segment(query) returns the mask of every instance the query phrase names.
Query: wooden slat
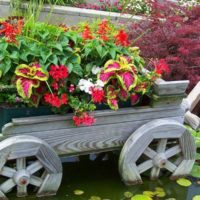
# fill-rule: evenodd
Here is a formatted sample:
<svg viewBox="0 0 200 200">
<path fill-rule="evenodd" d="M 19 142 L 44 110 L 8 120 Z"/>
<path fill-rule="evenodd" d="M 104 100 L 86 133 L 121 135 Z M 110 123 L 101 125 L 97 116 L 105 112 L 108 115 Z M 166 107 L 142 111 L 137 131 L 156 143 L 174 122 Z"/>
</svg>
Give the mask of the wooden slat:
<svg viewBox="0 0 200 200">
<path fill-rule="evenodd" d="M 185 120 L 185 123 L 190 125 L 194 130 L 198 130 L 200 127 L 200 118 L 196 115 L 192 113 L 189 111 L 187 111 L 185 115 L 184 122 Z"/>
<path fill-rule="evenodd" d="M 82 154 L 85 152 L 90 153 L 106 149 L 113 149 L 120 148 L 131 134 L 138 128 L 151 120 L 145 120 L 141 121 L 120 123 L 106 125 L 102 125 L 89 127 L 84 127 L 68 129 L 62 129 L 50 131 L 36 132 L 28 132 L 24 134 L 31 135 L 39 138 L 47 142 L 50 146 L 54 148 L 58 155 L 69 155 L 74 154 L 72 155 Z M 178 117 L 173 118 L 178 121 L 182 121 L 182 118 Z M 163 137 L 165 137 L 166 131 L 167 130 L 163 130 Z"/>
<path fill-rule="evenodd" d="M 96 112 L 95 116 L 97 120 L 94 126 L 119 123 L 125 122 L 138 121 L 150 120 L 162 118 L 167 118 L 179 116 L 184 116 L 184 111 L 179 107 L 162 108 L 158 108 L 134 109 L 124 109 L 117 111 L 106 111 Z M 54 131 L 52 130 L 64 129 L 68 129 L 75 128 L 72 122 L 72 117 L 70 113 L 65 116 L 58 116 L 58 115 L 34 117 L 26 118 L 13 119 L 13 123 L 7 124 L 3 129 L 3 134 L 6 135 L 12 134 L 14 135 L 20 133 L 20 134 L 28 132 L 35 132 L 49 130 Z"/>
<path fill-rule="evenodd" d="M 155 94 L 160 95 L 169 95 L 184 94 L 187 87 L 189 83 L 189 81 L 188 80 L 176 81 L 164 81 L 156 80 L 154 84 L 154 90 Z"/>
</svg>

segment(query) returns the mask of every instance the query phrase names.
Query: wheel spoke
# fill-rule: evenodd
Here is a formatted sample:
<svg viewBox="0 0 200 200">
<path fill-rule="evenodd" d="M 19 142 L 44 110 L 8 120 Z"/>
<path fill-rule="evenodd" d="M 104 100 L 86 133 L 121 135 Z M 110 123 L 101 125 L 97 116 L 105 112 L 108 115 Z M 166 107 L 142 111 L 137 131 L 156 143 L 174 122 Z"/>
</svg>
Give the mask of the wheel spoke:
<svg viewBox="0 0 200 200">
<path fill-rule="evenodd" d="M 157 154 L 154 150 L 149 147 L 147 147 L 144 152 L 144 154 L 150 158 L 154 158 Z"/>
<path fill-rule="evenodd" d="M 172 157 L 177 154 L 181 152 L 181 148 L 180 145 L 177 145 L 169 149 L 165 152 L 166 157 L 168 158 Z"/>
<path fill-rule="evenodd" d="M 25 185 L 23 186 L 17 186 L 17 195 L 18 197 L 22 197 L 27 196 L 27 186 Z"/>
<path fill-rule="evenodd" d="M 146 171 L 152 167 L 153 165 L 153 161 L 152 160 L 148 160 L 144 162 L 137 166 L 138 170 L 140 174 Z"/>
<path fill-rule="evenodd" d="M 177 167 L 183 160 L 183 157 L 182 156 L 178 157 L 175 161 L 174 163 Z"/>
<path fill-rule="evenodd" d="M 174 172 L 176 170 L 177 166 L 173 164 L 173 163 L 168 160 L 167 159 L 165 166 L 165 168 L 171 172 Z"/>
<path fill-rule="evenodd" d="M 8 180 L 4 182 L 4 183 L 0 185 L 0 189 L 3 193 L 7 193 L 16 185 L 13 180 L 14 179 L 8 179 Z"/>
<path fill-rule="evenodd" d="M 41 185 L 43 181 L 41 178 L 37 177 L 32 175 L 30 179 L 30 183 L 29 181 L 30 184 L 38 187 L 41 186 Z"/>
<path fill-rule="evenodd" d="M 167 145 L 167 139 L 160 139 L 158 143 L 157 150 L 158 153 L 162 153 L 166 151 L 165 150 Z"/>
<path fill-rule="evenodd" d="M 16 170 L 9 167 L 4 166 L 0 172 L 0 175 L 10 178 L 12 178 L 16 172 Z"/>
<path fill-rule="evenodd" d="M 21 170 L 26 168 L 26 158 L 19 158 L 16 160 L 16 164 L 17 170 Z"/>
<path fill-rule="evenodd" d="M 160 173 L 160 168 L 158 167 L 153 167 L 151 171 L 151 175 L 150 176 L 152 180 L 157 179 Z"/>
<path fill-rule="evenodd" d="M 27 171 L 31 174 L 33 174 L 43 168 L 43 166 L 40 161 L 36 161 L 27 167 Z"/>
</svg>

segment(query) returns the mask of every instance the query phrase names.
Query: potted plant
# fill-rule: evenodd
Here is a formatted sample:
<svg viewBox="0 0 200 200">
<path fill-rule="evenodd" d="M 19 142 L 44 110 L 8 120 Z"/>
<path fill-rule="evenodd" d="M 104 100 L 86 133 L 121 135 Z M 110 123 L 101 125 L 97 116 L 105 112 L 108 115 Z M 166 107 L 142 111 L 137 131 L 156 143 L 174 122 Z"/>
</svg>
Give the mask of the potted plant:
<svg viewBox="0 0 200 200">
<path fill-rule="evenodd" d="M 151 168 L 151 179 L 158 178 L 161 170 L 166 169 L 172 173 L 172 178 L 187 175 L 190 171 L 195 161 L 195 144 L 192 137 L 183 125 L 183 117 L 185 112 L 180 105 L 189 81 L 166 82 L 160 78 L 162 73 L 167 73 L 169 69 L 164 60 L 156 62 L 153 70 L 149 71 L 144 68 L 145 64 L 140 56 L 138 47 L 131 47 L 125 30 L 115 26 L 107 20 L 98 21 L 91 24 L 84 23 L 76 27 L 56 26 L 38 22 L 25 21 L 21 18 L 12 17 L 5 21 L 1 21 L 0 32 L 0 72 L 1 76 L 0 83 L 3 89 L 8 88 L 9 92 L 5 98 L 5 92 L 0 93 L 7 106 L 27 107 L 45 105 L 51 107 L 53 111 L 60 115 L 15 118 L 3 126 L 0 141 L 0 175 L 8 178 L 0 184 L 0 199 L 6 199 L 6 194 L 17 186 L 17 196 L 26 196 L 28 184 L 38 187 L 37 196 L 54 195 L 58 189 L 62 178 L 62 166 L 58 155 L 76 155 L 113 150 L 122 148 L 119 161 L 119 170 L 125 183 L 130 184 L 143 183 L 140 175 Z M 0 117 L 4 118 L 5 112 L 0 112 Z M 128 105 L 121 105 L 121 102 L 128 102 Z M 120 106 L 129 107 L 120 109 L 116 112 Z M 138 104 L 135 108 L 130 106 Z M 154 102 L 153 107 L 149 103 Z"/>
</svg>

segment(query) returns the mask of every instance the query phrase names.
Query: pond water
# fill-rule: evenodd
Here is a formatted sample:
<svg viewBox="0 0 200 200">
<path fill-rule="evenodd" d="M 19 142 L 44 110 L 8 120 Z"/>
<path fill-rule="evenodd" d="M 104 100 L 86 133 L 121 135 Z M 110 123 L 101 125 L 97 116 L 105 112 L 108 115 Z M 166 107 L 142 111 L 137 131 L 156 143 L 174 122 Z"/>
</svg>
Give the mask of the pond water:
<svg viewBox="0 0 200 200">
<path fill-rule="evenodd" d="M 147 177 L 143 177 L 144 184 L 135 186 L 125 186 L 121 180 L 118 171 L 118 154 L 106 154 L 103 160 L 100 158 L 90 155 L 90 159 L 86 156 L 79 157 L 80 162 L 72 162 L 73 160 L 72 158 L 71 161 L 63 164 L 64 171 L 63 180 L 62 184 L 58 192 L 57 196 L 41 198 L 37 198 L 31 195 L 25 198 L 16 198 L 14 193 L 9 195 L 9 199 L 14 200 L 29 200 L 33 199 L 48 200 L 101 200 L 121 200 L 129 200 L 124 196 L 124 192 L 129 191 L 135 194 L 141 194 L 145 191 L 149 190 L 154 191 L 156 187 L 162 187 L 166 193 L 166 196 L 163 198 L 156 198 L 155 200 L 164 199 L 175 200 L 192 200 L 193 195 L 200 195 L 200 185 L 197 184 L 197 180 L 192 179 L 193 184 L 189 187 L 183 187 L 179 185 L 174 181 L 170 181 L 167 177 L 163 176 L 163 177 L 156 181 L 150 181 Z M 79 196 L 74 194 L 74 190 L 81 190 L 85 193 Z M 95 199 L 91 199 L 91 196 L 101 197 Z"/>
</svg>

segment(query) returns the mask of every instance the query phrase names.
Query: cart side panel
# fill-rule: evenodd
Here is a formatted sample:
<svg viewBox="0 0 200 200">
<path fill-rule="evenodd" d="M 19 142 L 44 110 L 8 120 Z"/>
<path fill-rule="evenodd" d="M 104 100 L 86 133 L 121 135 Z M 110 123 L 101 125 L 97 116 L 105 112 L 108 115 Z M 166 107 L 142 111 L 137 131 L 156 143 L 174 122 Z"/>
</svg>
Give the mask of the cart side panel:
<svg viewBox="0 0 200 200">
<path fill-rule="evenodd" d="M 19 119 L 13 120 L 13 124 L 7 124 L 4 128 L 3 135 L 4 133 L 4 138 L 9 137 L 16 135 L 29 135 L 38 137 L 47 142 L 50 146 L 54 148 L 58 155 L 72 155 L 85 154 L 89 153 L 116 149 L 121 147 L 125 142 L 130 135 L 138 128 L 144 124 L 154 119 L 173 119 L 182 123 L 184 114 L 183 110 L 179 107 L 169 107 L 164 109 L 162 108 L 150 108 L 136 109 L 132 108 L 126 109 L 122 109 L 117 112 L 109 111 L 101 111 L 97 112 L 97 123 L 90 127 L 74 127 L 68 115 L 66 121 L 64 119 L 62 115 L 60 121 L 58 115 L 57 118 L 49 117 L 40 117 L 30 118 Z"/>
</svg>

